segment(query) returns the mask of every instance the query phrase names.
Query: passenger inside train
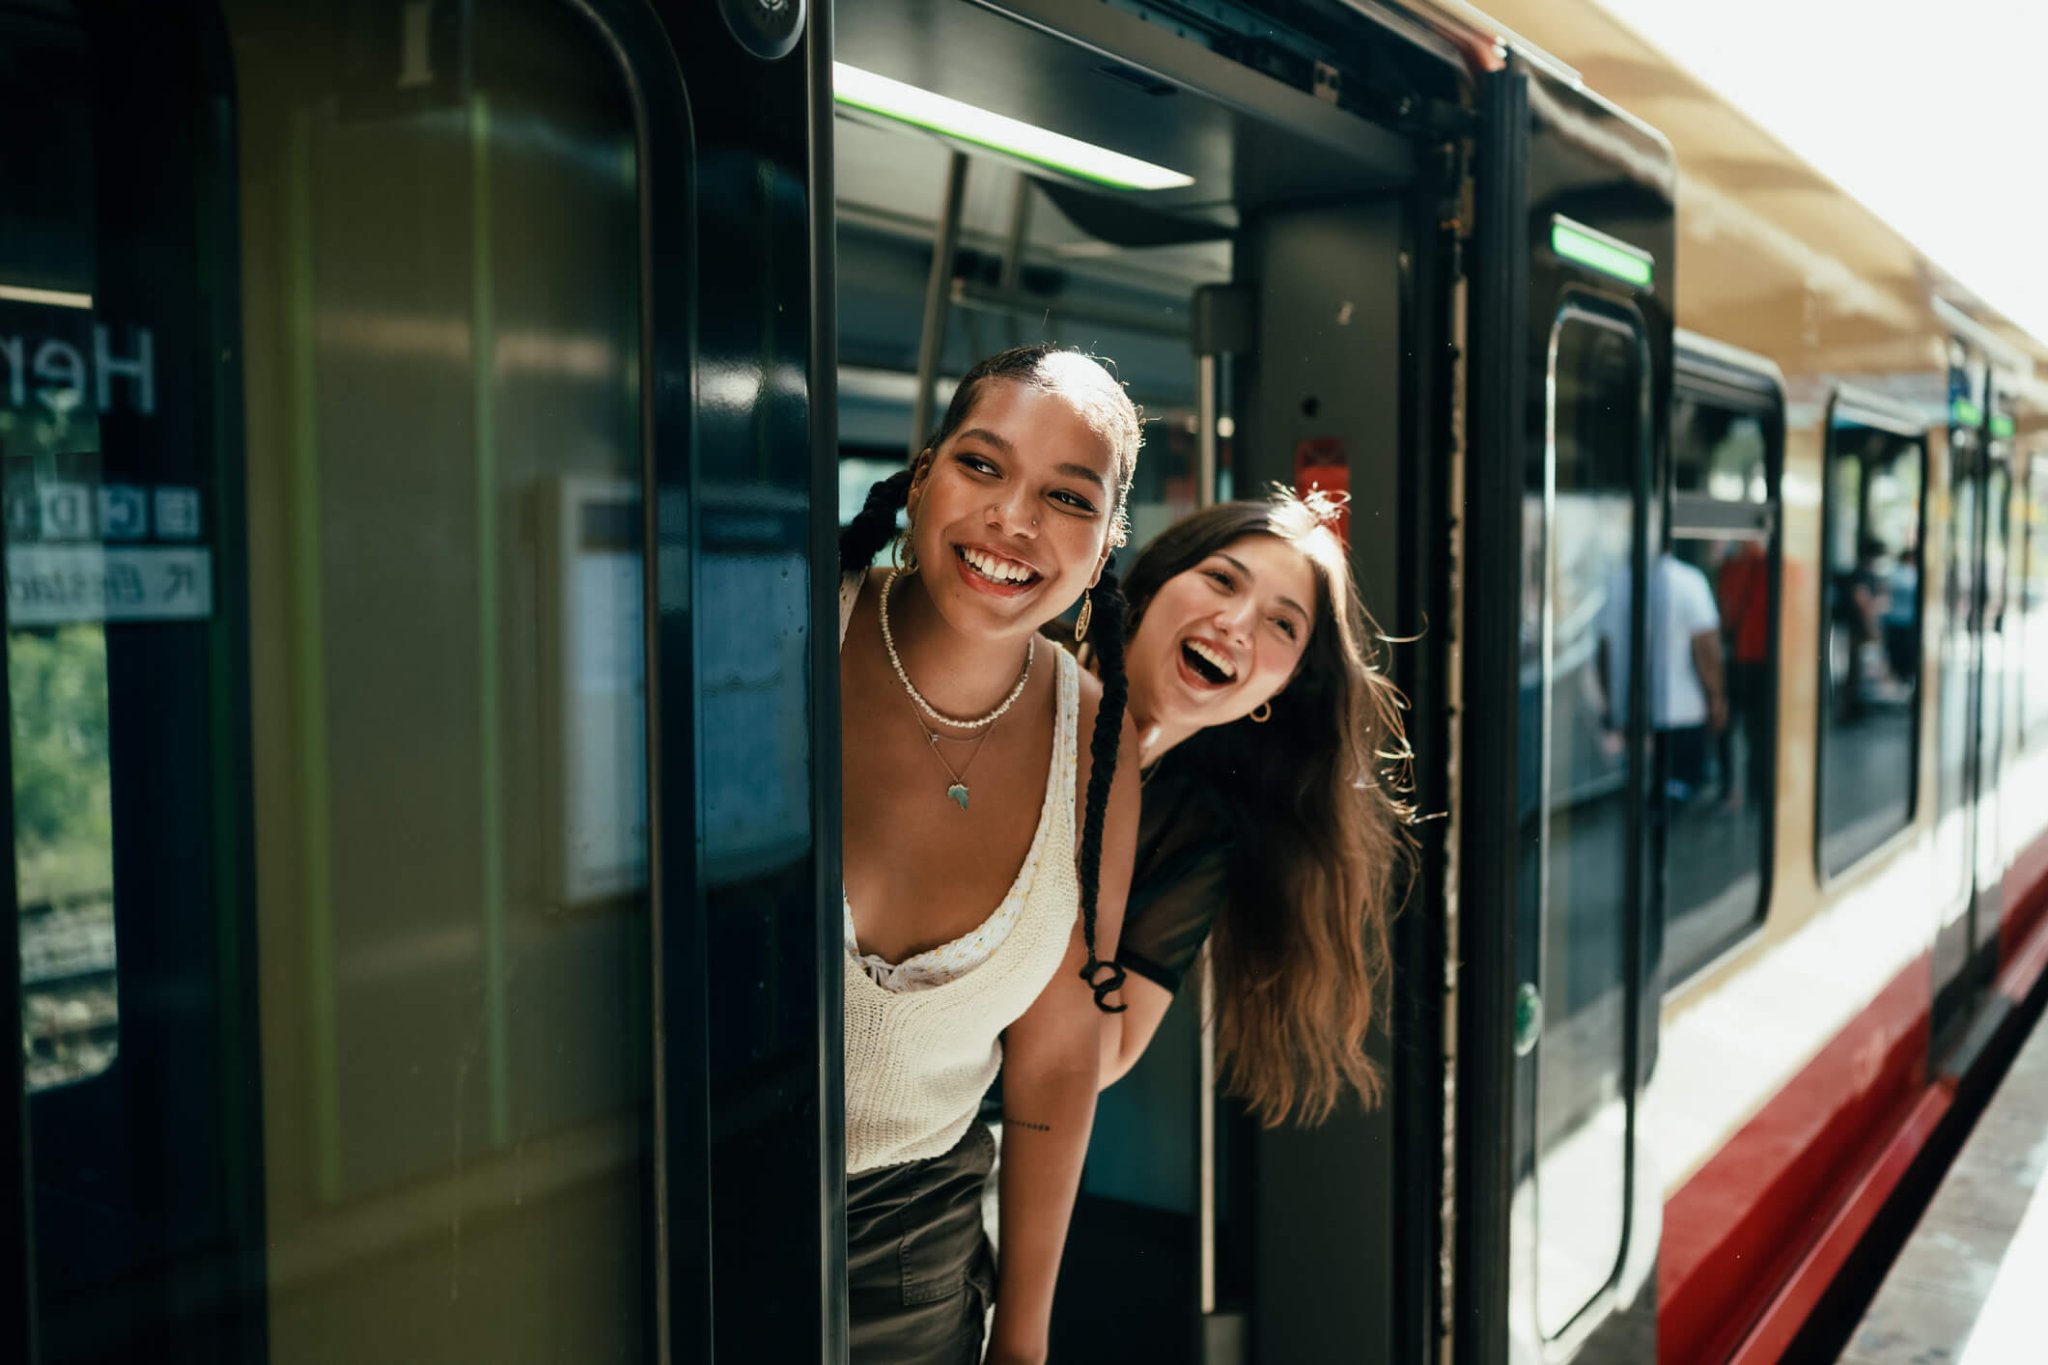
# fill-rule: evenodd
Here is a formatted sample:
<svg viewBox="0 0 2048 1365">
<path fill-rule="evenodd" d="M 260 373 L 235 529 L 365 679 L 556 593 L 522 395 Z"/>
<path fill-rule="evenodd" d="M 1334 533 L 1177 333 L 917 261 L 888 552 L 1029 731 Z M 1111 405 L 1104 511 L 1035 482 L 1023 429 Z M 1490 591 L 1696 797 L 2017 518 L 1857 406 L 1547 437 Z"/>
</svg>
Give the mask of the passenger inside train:
<svg viewBox="0 0 2048 1365">
<path fill-rule="evenodd" d="M 1130 974 L 1121 995 L 1129 1010 L 1104 1020 L 1103 1084 L 1113 1083 L 1135 1066 L 1207 942 L 1214 983 L 1217 1047 L 1230 1090 L 1264 1123 L 1319 1122 L 1348 1095 L 1372 1105 L 1381 1087 L 1365 1044 L 1381 1017 L 1389 918 L 1407 862 L 1404 747 L 1398 692 L 1375 664 L 1379 632 L 1358 594 L 1334 524 L 1337 501 L 1278 490 L 1266 500 L 1221 504 L 1180 521 L 1143 549 L 1128 574 L 1130 705 L 1140 738 L 1145 778 L 1138 851 L 1119 958 Z"/>
<path fill-rule="evenodd" d="M 1096 1099 L 1097 1012 L 1117 984 L 1113 956 L 1129 877 L 1138 788 L 1132 764 L 1118 764 L 1125 723 L 1120 599 L 1105 563 L 1118 542 L 1140 440 L 1139 416 L 1119 384 L 1091 357 L 1041 344 L 1006 350 L 972 367 L 954 391 L 944 419 L 904 472 L 878 483 L 841 540 L 840 634 L 844 856 L 847 1245 L 850 1358 L 857 1363 L 979 1358 L 991 1296 L 990 1361 L 1044 1359 L 1054 1284 Z M 980 1217 L 995 1146 L 976 1112 L 999 1067 L 1006 1071 L 1000 1257 L 992 1264 Z M 1080 598 L 1099 621 L 1103 678 L 1083 677 L 1070 653 L 1038 642 L 1037 631 Z M 878 548 L 895 539 L 897 569 L 869 573 Z"/>
<path fill-rule="evenodd" d="M 841 88 L 864 92 L 873 75 L 961 95 L 954 66 L 996 49 L 1048 73 L 1043 88 L 1075 91 L 1045 121 L 1189 180 L 1137 193 L 1032 166 L 985 145 L 966 149 L 844 98 L 835 124 L 841 522 L 854 517 L 870 481 L 894 468 L 970 360 L 993 346 L 1050 341 L 1109 355 L 1147 416 L 1146 452 L 1130 494 L 1131 706 L 1142 727 L 1146 781 L 1117 1015 L 1104 1019 L 1103 1093 L 1053 1310 L 1054 1358 L 1097 1359 L 1112 1328 L 1139 1324 L 1161 1359 L 1184 1353 L 1205 1310 L 1229 1320 L 1250 1294 L 1251 1232 L 1254 1132 L 1331 1118 L 1383 1132 L 1390 1115 L 1376 1101 L 1389 1068 L 1387 915 L 1403 881 L 1403 835 L 1400 719 L 1357 580 L 1376 571 L 1382 595 L 1392 583 L 1400 369 L 1400 159 L 1335 128 L 1329 105 L 1306 98 L 1269 123 L 1183 91 L 1106 79 L 1076 51 L 969 8 L 943 7 L 911 42 L 893 6 L 849 14 L 838 32 Z M 1355 547 L 1338 538 L 1338 500 L 1229 502 L 1271 483 L 1307 483 L 1294 448 L 1314 438 L 1337 446 L 1352 482 Z M 1342 1185 L 1376 1182 L 1393 1171 L 1343 1160 Z M 1220 661 L 1182 653 L 1191 634 L 1225 657 Z M 1384 1216 L 1390 1196 L 1361 1189 L 1355 1197 Z M 1369 1276 L 1368 1298 L 1393 1293 L 1391 1278 Z M 1290 782 L 1284 770 L 1307 755 L 1314 771 Z M 1005 1171 L 1019 1133 L 1001 1128 Z"/>
</svg>

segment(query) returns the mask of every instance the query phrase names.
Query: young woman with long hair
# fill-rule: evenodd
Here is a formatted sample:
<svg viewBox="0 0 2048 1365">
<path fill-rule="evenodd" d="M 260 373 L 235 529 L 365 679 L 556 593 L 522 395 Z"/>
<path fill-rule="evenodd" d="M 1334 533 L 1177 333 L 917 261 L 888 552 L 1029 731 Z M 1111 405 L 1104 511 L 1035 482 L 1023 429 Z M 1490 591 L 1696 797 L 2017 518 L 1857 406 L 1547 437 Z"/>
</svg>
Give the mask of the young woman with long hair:
<svg viewBox="0 0 2048 1365">
<path fill-rule="evenodd" d="M 1092 1120 L 1100 1060 L 1098 1020 L 1122 978 L 1113 961 L 1135 837 L 1139 791 L 1134 767 L 1117 763 L 1126 720 L 1120 667 L 1123 608 L 1105 564 L 1121 533 L 1140 438 L 1139 417 L 1120 385 L 1092 358 L 1046 345 L 1003 352 L 975 366 L 957 389 L 938 431 L 902 473 L 878 484 L 840 544 L 847 1202 L 851 1357 L 857 1362 L 979 1361 L 988 1297 L 995 1296 L 989 1362 L 1044 1360 L 1054 1282 Z M 976 1110 L 999 1067 L 1006 1073 L 1000 1271 L 993 1274 L 979 1210 L 994 1145 Z M 1083 597 L 1105 665 L 1098 681 L 1037 632 Z M 909 516 L 894 570 L 866 571 L 895 530 L 899 508 Z"/>
<path fill-rule="evenodd" d="M 1219 1057 L 1230 1089 L 1265 1123 L 1320 1122 L 1350 1093 L 1369 1106 L 1379 1097 L 1379 1078 L 1366 1049 L 1387 974 L 1390 907 L 1410 853 L 1401 696 L 1375 664 L 1377 632 L 1359 599 L 1329 500 L 1278 491 L 1266 500 L 1225 503 L 1184 518 L 1148 545 L 1126 574 L 1129 704 L 1138 732 L 1144 780 L 1137 856 L 1119 951 L 1126 1011 L 1103 1019 L 1102 1085 L 1121 1077 L 1140 1057 L 1206 940 L 1210 944 Z"/>
</svg>

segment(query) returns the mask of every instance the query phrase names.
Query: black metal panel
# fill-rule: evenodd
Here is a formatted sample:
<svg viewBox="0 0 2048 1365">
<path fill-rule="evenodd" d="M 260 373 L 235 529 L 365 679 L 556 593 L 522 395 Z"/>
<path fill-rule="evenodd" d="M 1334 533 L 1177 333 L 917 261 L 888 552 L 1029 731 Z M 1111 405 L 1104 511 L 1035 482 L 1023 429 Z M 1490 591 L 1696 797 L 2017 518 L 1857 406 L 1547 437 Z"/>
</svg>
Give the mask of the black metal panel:
<svg viewBox="0 0 2048 1365">
<path fill-rule="evenodd" d="M 672 2 L 658 8 L 689 93 L 694 150 L 694 349 L 687 369 L 666 362 L 656 374 L 657 404 L 695 405 L 689 443 L 659 437 L 654 451 L 660 808 L 657 831 L 664 876 L 664 997 L 678 1013 L 671 1049 L 703 1028 L 704 1165 L 695 1167 L 686 1107 L 670 1123 L 671 1216 L 703 1218 L 702 1234 L 681 1229 L 669 1273 L 673 1359 L 812 1360 L 837 1336 L 844 1259 L 836 1245 L 840 1021 L 836 997 L 837 902 L 835 861 L 820 854 L 837 840 L 837 790 L 815 758 L 837 731 L 822 705 L 837 681 L 817 677 L 831 653 L 818 638 L 834 597 L 833 567 L 811 498 L 821 453 L 810 385 L 821 356 L 813 314 L 819 295 L 817 216 L 831 207 L 815 196 L 813 146 L 829 105 L 829 45 L 815 5 L 803 40 L 785 57 L 763 60 L 737 42 L 715 5 Z M 718 691 L 736 612 L 801 668 L 777 673 L 749 712 Z M 804 755 L 802 785 L 775 783 L 739 746 L 711 742 L 755 734 L 747 715 L 773 717 L 769 734 Z M 693 1105 L 700 1076 L 671 1054 L 666 1082 Z M 743 829 L 727 815 L 743 797 L 754 810 Z M 677 1186 L 702 1178 L 701 1200 Z M 691 1262 L 702 1247 L 709 1257 L 701 1276 Z M 658 252 L 676 239 L 656 229 Z"/>
<path fill-rule="evenodd" d="M 1461 166 L 1453 146 L 1433 149 L 1435 176 L 1418 184 L 1410 211 L 1411 265 L 1403 305 L 1404 357 L 1401 446 L 1409 454 L 1397 526 L 1402 581 L 1390 634 L 1414 642 L 1396 653 L 1396 680 L 1410 700 L 1408 744 L 1417 755 L 1449 755 L 1449 708 L 1426 700 L 1449 697 L 1448 669 L 1454 614 L 1446 544 L 1455 514 L 1451 479 L 1455 426 L 1454 288 L 1462 250 L 1455 224 Z M 1422 761 L 1415 771 L 1417 876 L 1392 930 L 1394 973 L 1391 1016 L 1395 1191 L 1393 1242 L 1394 1359 L 1411 1362 L 1437 1361 L 1444 1313 L 1444 1191 L 1452 1173 L 1444 1168 L 1446 1000 L 1443 965 L 1449 958 L 1444 820 L 1436 818 L 1450 806 L 1448 761 Z"/>
<path fill-rule="evenodd" d="M 708 991 L 696 824 L 695 653 L 691 625 L 694 400 L 697 177 L 688 81 L 656 17 L 638 0 L 581 0 L 611 45 L 634 93 L 641 156 L 643 421 L 648 496 L 643 505 L 654 570 L 649 576 L 647 679 L 655 1022 L 655 1161 L 663 1206 L 646 1228 L 655 1248 L 658 1359 L 683 1362 L 712 1359 L 713 1298 L 709 1144 L 711 1124 L 706 1046 Z"/>
<path fill-rule="evenodd" d="M 816 951 L 818 994 L 817 1143 L 823 1156 L 817 1189 L 822 1255 L 818 1263 L 823 1324 L 819 1358 L 832 1363 L 845 1357 L 848 1323 L 845 1293 L 845 1213 L 843 1004 L 842 943 L 837 912 L 843 887 L 839 810 L 841 783 L 838 745 L 827 743 L 813 747 L 814 901 L 819 917 Z M 837 559 L 838 518 L 835 492 L 838 482 L 836 252 L 833 128 L 832 65 L 835 48 L 831 5 L 820 5 L 814 16 L 807 54 L 810 87 L 811 291 L 811 557 L 814 585 L 828 583 Z M 828 733 L 835 733 L 840 709 L 836 592 L 813 591 L 811 621 L 811 706 Z"/>
<path fill-rule="evenodd" d="M 1520 821 L 1515 775 L 1518 755 L 1523 449 L 1529 402 L 1524 334 L 1529 326 L 1525 158 L 1529 119 L 1528 76 L 1504 71 L 1482 87 L 1475 234 L 1469 261 L 1472 356 L 1467 402 L 1470 417 L 1462 575 L 1463 696 L 1459 830 L 1459 1021 L 1456 1158 L 1458 1243 L 1455 1250 L 1454 1358 L 1462 1365 L 1499 1365 L 1507 1360 L 1510 1207 L 1514 1185 L 1512 1127 L 1515 1063 L 1510 1024 L 1515 975 Z"/>
</svg>

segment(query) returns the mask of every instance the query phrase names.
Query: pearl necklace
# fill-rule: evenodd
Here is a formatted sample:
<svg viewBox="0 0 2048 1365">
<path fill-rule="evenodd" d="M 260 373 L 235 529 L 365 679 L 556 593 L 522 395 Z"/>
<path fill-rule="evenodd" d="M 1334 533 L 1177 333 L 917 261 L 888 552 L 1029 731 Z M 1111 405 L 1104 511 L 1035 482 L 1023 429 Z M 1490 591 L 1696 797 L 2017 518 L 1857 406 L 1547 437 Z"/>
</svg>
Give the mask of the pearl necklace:
<svg viewBox="0 0 2048 1365">
<path fill-rule="evenodd" d="M 1007 712 L 1023 692 L 1028 681 L 1035 655 L 1035 635 L 1028 640 L 1026 661 L 1018 679 L 1008 695 L 994 710 L 979 718 L 962 719 L 949 716 L 932 706 L 916 689 L 902 664 L 893 640 L 889 615 L 889 599 L 901 575 L 893 572 L 882 589 L 878 602 L 880 629 L 887 656 L 897 677 L 913 702 L 923 713 L 942 725 L 958 729 L 980 729 L 991 725 Z"/>
</svg>

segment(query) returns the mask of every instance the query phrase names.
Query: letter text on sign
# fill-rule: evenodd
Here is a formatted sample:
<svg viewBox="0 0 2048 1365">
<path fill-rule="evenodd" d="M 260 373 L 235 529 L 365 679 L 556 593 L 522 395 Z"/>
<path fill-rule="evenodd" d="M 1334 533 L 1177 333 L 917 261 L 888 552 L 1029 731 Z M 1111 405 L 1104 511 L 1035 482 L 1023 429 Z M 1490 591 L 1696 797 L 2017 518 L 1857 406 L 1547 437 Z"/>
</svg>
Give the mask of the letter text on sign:
<svg viewBox="0 0 2048 1365">
<path fill-rule="evenodd" d="M 7 548 L 6 557 L 9 623 L 11 627 L 56 625 L 74 622 L 202 621 L 211 615 L 211 551 L 197 547 L 102 547 L 95 545 L 24 545 Z"/>
<path fill-rule="evenodd" d="M 117 358 L 110 347 L 108 327 L 96 323 L 92 329 L 97 406 L 103 412 L 111 409 L 113 385 L 117 378 L 132 383 L 136 410 L 145 416 L 154 413 L 153 340 L 149 329 L 138 327 L 126 328 L 134 343 L 133 359 Z"/>
<path fill-rule="evenodd" d="M 35 352 L 34 369 L 40 395 L 54 407 L 74 405 L 84 398 L 85 372 L 84 359 L 78 349 L 65 342 L 50 340 L 42 343 Z M 58 397 L 63 394 L 69 394 L 68 404 Z"/>
</svg>

